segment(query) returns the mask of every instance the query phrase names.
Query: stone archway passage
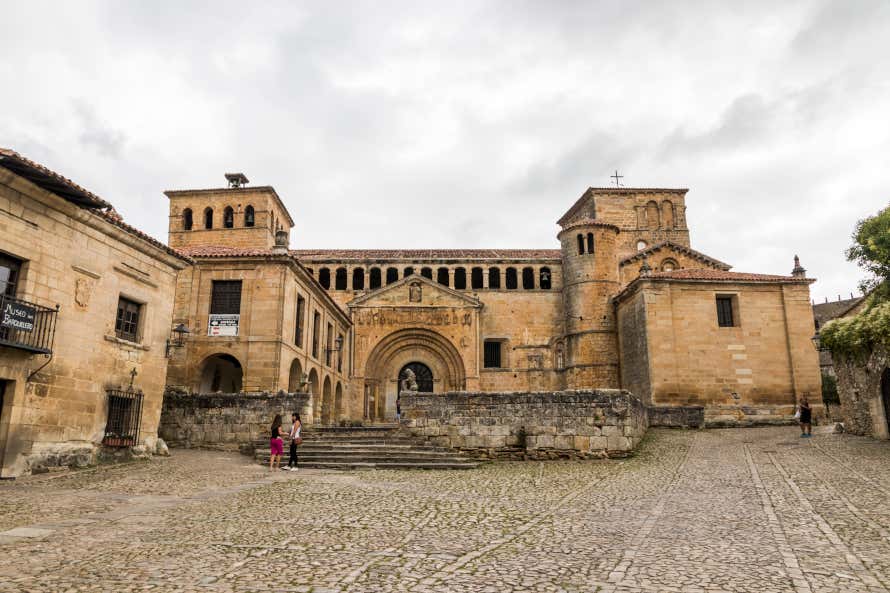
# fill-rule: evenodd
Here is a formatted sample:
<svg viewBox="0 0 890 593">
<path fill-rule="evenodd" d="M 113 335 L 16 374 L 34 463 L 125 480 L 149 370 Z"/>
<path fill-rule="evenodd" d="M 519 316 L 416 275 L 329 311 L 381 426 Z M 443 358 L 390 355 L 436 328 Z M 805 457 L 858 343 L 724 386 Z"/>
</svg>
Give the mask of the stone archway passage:
<svg viewBox="0 0 890 593">
<path fill-rule="evenodd" d="M 425 391 L 438 393 L 465 389 L 466 379 L 464 362 L 457 348 L 445 337 L 432 330 L 419 328 L 410 328 L 393 332 L 381 340 L 372 350 L 365 365 L 364 376 L 367 384 L 373 386 L 374 401 L 371 406 L 374 419 L 378 421 L 391 421 L 395 420 L 396 402 L 399 391 L 399 379 L 402 369 L 411 364 L 422 364 L 430 371 L 430 380 Z"/>
<path fill-rule="evenodd" d="M 298 359 L 294 359 L 291 364 L 288 382 L 288 392 L 294 393 L 306 388 L 305 385 L 303 376 L 302 365 Z"/>
<path fill-rule="evenodd" d="M 332 424 L 333 408 L 333 400 L 331 383 L 330 378 L 325 377 L 322 392 L 321 417 L 321 423 L 324 425 L 328 425 Z"/>
<path fill-rule="evenodd" d="M 218 392 L 229 393 L 237 393 L 242 390 L 243 370 L 239 361 L 233 356 L 229 354 L 215 354 L 205 359 L 202 364 L 198 387 L 198 393 L 214 393 Z"/>
</svg>

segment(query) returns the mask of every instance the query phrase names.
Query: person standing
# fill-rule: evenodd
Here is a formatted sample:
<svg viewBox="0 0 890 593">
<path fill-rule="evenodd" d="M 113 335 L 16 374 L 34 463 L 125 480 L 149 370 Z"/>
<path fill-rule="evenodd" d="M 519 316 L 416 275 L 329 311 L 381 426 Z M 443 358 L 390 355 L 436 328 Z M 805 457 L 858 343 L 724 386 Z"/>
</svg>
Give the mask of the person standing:
<svg viewBox="0 0 890 593">
<path fill-rule="evenodd" d="M 811 438 L 812 422 L 812 409 L 806 397 L 804 397 L 801 401 L 799 408 L 799 415 L 800 413 L 799 421 L 801 429 L 801 438 Z"/>
<path fill-rule="evenodd" d="M 280 463 L 283 452 L 283 443 L 281 431 L 282 419 L 280 414 L 278 414 L 274 417 L 271 429 L 270 448 L 270 463 L 269 467 L 270 471 L 274 471 L 276 468 L 280 468 Z"/>
<path fill-rule="evenodd" d="M 302 443 L 301 432 L 302 425 L 301 422 L 300 415 L 295 412 L 292 416 L 292 426 L 289 435 L 290 446 L 289 451 L 289 458 L 288 465 L 285 469 L 292 471 L 298 471 L 297 446 Z"/>
</svg>

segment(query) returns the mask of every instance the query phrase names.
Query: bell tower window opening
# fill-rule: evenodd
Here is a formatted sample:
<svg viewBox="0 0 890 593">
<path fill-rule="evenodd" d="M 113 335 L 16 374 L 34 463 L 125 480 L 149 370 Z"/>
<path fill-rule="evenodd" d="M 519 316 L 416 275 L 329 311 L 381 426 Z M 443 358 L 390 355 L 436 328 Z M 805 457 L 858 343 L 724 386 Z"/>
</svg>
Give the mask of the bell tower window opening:
<svg viewBox="0 0 890 593">
<path fill-rule="evenodd" d="M 253 227 L 255 224 L 255 211 L 252 205 L 248 205 L 245 209 L 244 216 L 244 227 Z"/>
<path fill-rule="evenodd" d="M 515 268 L 509 267 L 506 271 L 506 288 L 509 290 L 514 290 L 518 288 L 518 279 L 517 272 Z"/>
<path fill-rule="evenodd" d="M 213 229 L 213 209 L 208 207 L 204 212 L 204 229 Z"/>
<path fill-rule="evenodd" d="M 365 279 L 364 274 L 364 268 L 355 268 L 353 271 L 352 284 L 353 290 L 364 290 Z"/>
<path fill-rule="evenodd" d="M 484 273 L 482 268 L 478 267 L 471 268 L 471 276 L 470 280 L 472 289 L 477 290 L 483 288 Z"/>
<path fill-rule="evenodd" d="M 381 287 L 382 283 L 381 278 L 381 270 L 375 267 L 370 269 L 369 289 L 373 290 Z"/>
<path fill-rule="evenodd" d="M 431 268 L 427 267 L 423 267 L 421 270 L 421 276 L 422 276 L 428 279 L 432 280 L 433 276 L 433 272 Z"/>
<path fill-rule="evenodd" d="M 227 206 L 224 210 L 224 215 L 223 224 L 224 228 L 234 228 L 234 211 L 231 206 Z"/>
<path fill-rule="evenodd" d="M 582 234 L 578 234 L 577 236 L 578 250 L 578 254 L 581 255 L 585 253 L 584 248 L 584 238 Z"/>
<path fill-rule="evenodd" d="M 587 233 L 587 250 L 588 254 L 593 254 L 594 252 L 594 238 L 592 233 Z"/>
<path fill-rule="evenodd" d="M 191 208 L 186 208 L 183 212 L 183 229 L 188 231 L 192 230 L 193 226 L 193 214 Z"/>
<path fill-rule="evenodd" d="M 501 285 L 501 277 L 499 268 L 495 267 L 489 268 L 489 289 L 500 289 Z"/>
<path fill-rule="evenodd" d="M 347 272 L 346 268 L 338 268 L 335 273 L 335 289 L 341 291 L 347 289 Z"/>
<path fill-rule="evenodd" d="M 398 269 L 394 267 L 390 267 L 386 269 L 386 284 L 388 285 L 398 281 Z"/>
<path fill-rule="evenodd" d="M 533 268 L 529 267 L 525 267 L 522 271 L 522 288 L 525 290 L 532 290 L 535 288 L 534 283 L 534 272 Z"/>
<path fill-rule="evenodd" d="M 403 274 L 403 278 L 406 278 L 414 274 L 414 268 L 409 266 L 404 269 Z"/>
<path fill-rule="evenodd" d="M 330 270 L 325 267 L 319 269 L 319 274 L 318 279 L 321 286 L 326 290 L 330 289 Z"/>
<path fill-rule="evenodd" d="M 455 269 L 454 282 L 454 288 L 458 290 L 466 290 L 466 268 L 460 267 Z"/>
<path fill-rule="evenodd" d="M 541 267 L 539 274 L 539 285 L 541 289 L 547 290 L 551 289 L 551 272 L 549 267 Z"/>
<path fill-rule="evenodd" d="M 444 267 L 440 267 L 437 271 L 437 282 L 442 285 L 449 286 L 449 272 L 448 268 Z"/>
</svg>

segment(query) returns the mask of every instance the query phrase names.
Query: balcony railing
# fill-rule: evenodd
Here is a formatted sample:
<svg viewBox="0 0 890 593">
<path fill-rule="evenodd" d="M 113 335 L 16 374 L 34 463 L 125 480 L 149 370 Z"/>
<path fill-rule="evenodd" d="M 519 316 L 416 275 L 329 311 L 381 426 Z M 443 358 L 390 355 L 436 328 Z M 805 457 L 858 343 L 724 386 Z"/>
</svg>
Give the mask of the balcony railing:
<svg viewBox="0 0 890 593">
<path fill-rule="evenodd" d="M 45 354 L 51 354 L 58 312 L 58 308 L 50 308 L 12 297 L 0 295 L 0 345 Z"/>
</svg>

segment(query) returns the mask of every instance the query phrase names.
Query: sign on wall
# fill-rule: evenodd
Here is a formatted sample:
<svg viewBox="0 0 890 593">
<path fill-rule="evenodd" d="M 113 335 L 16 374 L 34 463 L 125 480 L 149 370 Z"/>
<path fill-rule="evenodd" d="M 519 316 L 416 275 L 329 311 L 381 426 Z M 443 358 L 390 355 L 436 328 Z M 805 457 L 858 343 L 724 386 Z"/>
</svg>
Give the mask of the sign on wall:
<svg viewBox="0 0 890 593">
<path fill-rule="evenodd" d="M 209 319 L 208 336 L 237 336 L 239 328 L 240 314 L 210 314 Z"/>
<path fill-rule="evenodd" d="M 8 301 L 6 301 L 3 306 L 2 315 L 0 318 L 0 326 L 15 329 L 24 332 L 32 332 L 34 328 L 36 312 L 34 308 L 24 305 Z"/>
</svg>

